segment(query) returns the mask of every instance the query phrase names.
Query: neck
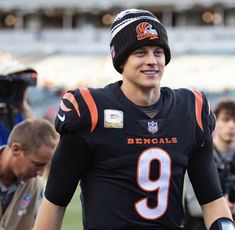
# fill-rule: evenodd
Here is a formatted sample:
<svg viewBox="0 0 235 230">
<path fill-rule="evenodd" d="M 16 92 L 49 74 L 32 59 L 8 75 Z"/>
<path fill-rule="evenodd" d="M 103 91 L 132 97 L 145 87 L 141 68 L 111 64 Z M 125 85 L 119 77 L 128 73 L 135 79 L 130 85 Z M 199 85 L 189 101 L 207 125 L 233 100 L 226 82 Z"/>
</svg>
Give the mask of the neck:
<svg viewBox="0 0 235 230">
<path fill-rule="evenodd" d="M 136 85 L 130 84 L 126 83 L 128 82 L 123 82 L 122 86 L 121 84 L 121 89 L 124 95 L 131 101 L 135 104 L 141 106 L 147 106 L 155 104 L 160 98 L 160 85 L 159 87 L 151 88 L 142 87 L 142 88 Z"/>
</svg>

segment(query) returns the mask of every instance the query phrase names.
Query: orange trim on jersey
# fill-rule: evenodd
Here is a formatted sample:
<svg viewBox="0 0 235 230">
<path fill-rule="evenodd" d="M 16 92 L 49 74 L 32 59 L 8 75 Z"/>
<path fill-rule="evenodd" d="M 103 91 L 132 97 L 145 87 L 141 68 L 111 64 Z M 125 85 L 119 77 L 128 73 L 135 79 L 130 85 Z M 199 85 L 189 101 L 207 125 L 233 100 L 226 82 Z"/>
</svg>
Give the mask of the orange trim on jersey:
<svg viewBox="0 0 235 230">
<path fill-rule="evenodd" d="M 75 109 L 79 117 L 80 117 L 80 113 L 79 109 L 78 104 L 74 96 L 72 95 L 74 94 L 72 94 L 68 92 L 69 93 L 66 93 L 63 97 L 63 99 L 66 99 L 71 102 Z"/>
<path fill-rule="evenodd" d="M 68 112 L 72 110 L 66 106 L 62 100 L 61 99 L 60 106 L 61 110 L 66 111 L 64 112 Z"/>
<path fill-rule="evenodd" d="M 96 126 L 98 122 L 98 112 L 97 107 L 93 98 L 88 88 L 79 88 L 82 96 L 84 99 L 88 107 L 90 113 L 91 119 L 91 132 L 93 131 Z"/>
<path fill-rule="evenodd" d="M 202 110 L 203 100 L 201 92 L 195 89 L 192 89 L 193 94 L 194 92 L 195 100 L 195 105 L 196 119 L 198 124 L 202 131 L 205 131 L 203 130 L 202 119 Z"/>
<path fill-rule="evenodd" d="M 208 105 L 208 115 L 210 115 L 211 109 L 210 103 L 207 99 Z"/>
</svg>

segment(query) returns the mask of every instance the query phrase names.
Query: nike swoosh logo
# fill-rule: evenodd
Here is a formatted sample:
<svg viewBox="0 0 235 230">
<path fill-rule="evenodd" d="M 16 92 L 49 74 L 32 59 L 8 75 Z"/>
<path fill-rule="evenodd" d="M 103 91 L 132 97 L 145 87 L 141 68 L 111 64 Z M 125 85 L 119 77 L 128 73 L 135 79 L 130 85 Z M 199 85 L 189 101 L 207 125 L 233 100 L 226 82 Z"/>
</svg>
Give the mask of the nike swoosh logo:
<svg viewBox="0 0 235 230">
<path fill-rule="evenodd" d="M 57 116 L 59 119 L 59 120 L 63 122 L 64 120 L 65 122 L 65 115 L 64 113 L 62 117 L 60 114 L 57 114 Z"/>
</svg>

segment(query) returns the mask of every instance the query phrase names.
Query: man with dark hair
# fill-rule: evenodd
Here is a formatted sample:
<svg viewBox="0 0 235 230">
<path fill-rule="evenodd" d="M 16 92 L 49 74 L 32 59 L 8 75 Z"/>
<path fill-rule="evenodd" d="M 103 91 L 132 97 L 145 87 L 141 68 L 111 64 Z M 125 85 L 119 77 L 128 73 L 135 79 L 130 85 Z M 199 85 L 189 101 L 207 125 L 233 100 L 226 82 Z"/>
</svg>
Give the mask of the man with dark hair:
<svg viewBox="0 0 235 230">
<path fill-rule="evenodd" d="M 215 105 L 214 111 L 216 118 L 216 126 L 215 130 L 213 134 L 213 154 L 217 167 L 223 192 L 227 201 L 233 216 L 235 216 L 235 155 L 235 100 L 229 99 L 222 99 Z M 185 230 L 202 230 L 206 229 L 203 219 L 202 212 L 188 177 L 186 177 L 185 184 L 186 215 L 185 218 Z"/>
<path fill-rule="evenodd" d="M 37 176 L 42 176 L 45 168 L 51 160 L 58 139 L 58 135 L 52 125 L 47 121 L 43 119 L 28 119 L 14 126 L 9 136 L 7 145 L 0 147 L 0 229 L 21 230 L 31 230 L 33 226 L 38 208 L 42 198 L 43 186 L 43 181 Z"/>
<path fill-rule="evenodd" d="M 83 223 L 86 230 L 102 230 L 106 229 L 119 230 L 150 230 L 182 229 L 183 208 L 182 203 L 184 173 L 187 169 L 203 209 L 207 228 L 211 230 L 234 228 L 231 214 L 222 193 L 216 168 L 213 160 L 211 134 L 214 127 L 214 115 L 209 109 L 208 102 L 204 94 L 196 90 L 181 89 L 175 90 L 160 86 L 165 67 L 169 63 L 171 58 L 166 29 L 152 13 L 146 10 L 130 9 L 119 13 L 113 22 L 111 29 L 112 38 L 110 48 L 114 67 L 122 76 L 123 80 L 109 85 L 101 89 L 87 88 L 81 88 L 66 93 L 62 99 L 56 120 L 56 129 L 60 133 L 61 138 L 53 159 L 43 202 L 35 226 L 35 230 L 49 229 L 54 230 L 60 229 L 66 207 L 70 201 L 79 182 L 81 186 L 81 199 L 83 207 Z"/>
</svg>

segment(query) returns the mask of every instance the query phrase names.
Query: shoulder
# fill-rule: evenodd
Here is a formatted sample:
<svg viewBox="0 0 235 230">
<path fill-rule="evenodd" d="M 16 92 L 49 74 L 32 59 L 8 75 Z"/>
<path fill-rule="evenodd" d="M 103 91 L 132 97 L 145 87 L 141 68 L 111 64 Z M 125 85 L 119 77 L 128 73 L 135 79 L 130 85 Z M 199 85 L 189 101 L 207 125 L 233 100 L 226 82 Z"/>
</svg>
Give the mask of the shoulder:
<svg viewBox="0 0 235 230">
<path fill-rule="evenodd" d="M 195 96 L 194 91 L 186 88 L 172 89 L 167 87 L 163 87 L 162 89 L 161 87 L 161 95 L 163 96 L 163 100 L 166 102 L 164 103 L 169 105 L 169 109 L 173 109 L 174 108 L 177 113 L 180 114 L 181 114 L 182 110 L 185 111 L 186 109 L 190 111 L 194 110 L 192 109 L 195 102 Z"/>
<path fill-rule="evenodd" d="M 179 114 L 182 114 L 182 111 L 189 117 L 196 121 L 196 123 L 198 127 L 202 132 L 209 131 L 210 133 L 213 131 L 215 123 L 215 118 L 214 114 L 211 110 L 210 104 L 209 101 L 204 92 L 197 89 L 191 88 L 170 89 L 170 88 L 165 87 L 162 89 L 163 95 L 167 96 L 168 99 L 171 103 L 171 107 L 175 108 Z"/>
<path fill-rule="evenodd" d="M 211 109 L 211 107 L 208 99 L 203 91 L 200 91 L 196 89 L 190 89 L 191 93 L 192 92 L 194 98 L 193 102 L 194 100 L 193 106 L 194 104 L 194 110 L 197 123 L 201 130 L 202 131 L 207 133 L 207 132 L 211 134 L 214 129 L 215 125 L 215 116 Z"/>
<path fill-rule="evenodd" d="M 190 88 L 184 88 L 172 89 L 167 87 L 163 87 L 162 90 L 165 94 L 172 95 L 170 96 L 179 101 L 183 101 L 183 102 L 195 100 L 195 97 L 200 97 L 200 95 L 203 96 L 204 94 L 203 92 L 196 89 Z"/>
<path fill-rule="evenodd" d="M 194 94 L 192 90 L 187 88 L 184 88 L 172 89 L 168 87 L 162 87 L 161 90 L 161 92 L 165 100 L 171 101 L 177 104 L 178 105 L 187 103 L 191 104 L 194 99 Z"/>
<path fill-rule="evenodd" d="M 73 91 L 68 91 L 63 97 L 60 103 L 58 112 L 56 116 L 55 125 L 56 129 L 60 134 L 65 133 L 77 132 L 82 130 L 88 132 L 93 132 L 97 125 L 98 121 L 98 105 L 102 100 L 103 96 L 107 90 L 102 88 L 101 89 L 89 88 L 78 88 Z"/>
</svg>

